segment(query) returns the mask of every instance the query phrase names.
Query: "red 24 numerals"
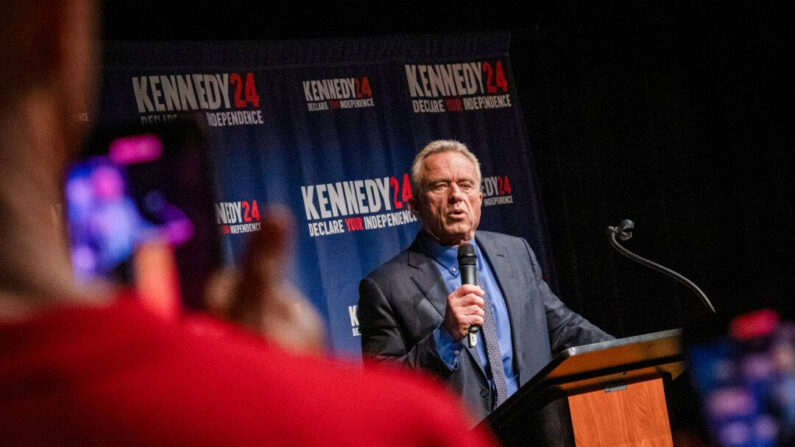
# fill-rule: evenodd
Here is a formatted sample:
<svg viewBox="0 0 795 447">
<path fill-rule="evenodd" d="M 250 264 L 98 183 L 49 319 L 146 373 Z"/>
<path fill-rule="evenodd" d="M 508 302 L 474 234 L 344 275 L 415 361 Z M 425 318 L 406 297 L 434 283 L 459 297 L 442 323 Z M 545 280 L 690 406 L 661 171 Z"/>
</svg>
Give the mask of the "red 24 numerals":
<svg viewBox="0 0 795 447">
<path fill-rule="evenodd" d="M 253 73 L 250 72 L 245 74 L 245 82 L 240 74 L 236 73 L 231 73 L 229 77 L 229 83 L 235 86 L 234 102 L 235 108 L 246 108 L 249 103 L 254 107 L 259 107 L 259 103 L 260 99 L 257 92 Z"/>
<path fill-rule="evenodd" d="M 252 220 L 256 221 L 260 221 L 260 216 L 256 200 L 252 200 L 251 206 L 248 201 L 242 201 L 241 204 L 243 211 L 243 218 L 244 222 L 251 222 Z"/>
<path fill-rule="evenodd" d="M 502 65 L 500 61 L 496 61 L 496 68 L 493 68 L 491 62 L 483 62 L 482 70 L 486 75 L 486 87 L 489 94 L 497 93 L 497 89 L 499 89 L 506 93 L 508 92 L 508 83 L 504 75 Z"/>
<path fill-rule="evenodd" d="M 393 193 L 393 200 L 395 209 L 403 209 L 403 203 L 407 202 L 412 196 L 409 177 L 407 173 L 403 175 L 402 189 L 398 180 L 395 176 L 390 178 L 390 183 Z"/>
</svg>

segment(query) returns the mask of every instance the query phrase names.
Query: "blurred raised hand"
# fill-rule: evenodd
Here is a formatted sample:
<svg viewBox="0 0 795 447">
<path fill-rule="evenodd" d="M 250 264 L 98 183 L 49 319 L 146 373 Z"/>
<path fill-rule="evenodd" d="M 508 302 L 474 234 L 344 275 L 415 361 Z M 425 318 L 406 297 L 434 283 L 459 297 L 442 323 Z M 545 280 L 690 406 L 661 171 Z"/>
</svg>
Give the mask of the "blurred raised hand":
<svg viewBox="0 0 795 447">
<path fill-rule="evenodd" d="M 301 353 L 322 354 L 325 349 L 325 326 L 321 317 L 312 305 L 286 277 L 286 268 L 291 257 L 295 223 L 290 212 L 283 208 L 271 208 L 264 215 L 259 232 L 252 233 L 240 267 L 237 271 L 228 270 L 219 274 L 212 283 L 208 296 L 208 307 L 217 314 L 258 334 L 288 350 Z"/>
</svg>

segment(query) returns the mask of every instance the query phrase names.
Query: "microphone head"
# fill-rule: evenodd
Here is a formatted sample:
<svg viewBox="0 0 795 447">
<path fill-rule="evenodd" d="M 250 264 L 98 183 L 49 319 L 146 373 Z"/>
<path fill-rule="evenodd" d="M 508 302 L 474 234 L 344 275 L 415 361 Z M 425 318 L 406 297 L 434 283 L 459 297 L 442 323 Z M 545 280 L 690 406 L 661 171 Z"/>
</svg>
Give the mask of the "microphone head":
<svg viewBox="0 0 795 447">
<path fill-rule="evenodd" d="M 618 236 L 621 241 L 625 241 L 629 240 L 632 236 L 632 230 L 634 229 L 634 225 L 633 221 L 628 219 L 624 219 L 619 223 L 618 228 Z"/>
<path fill-rule="evenodd" d="M 460 244 L 458 248 L 458 261 L 459 265 L 476 265 L 476 258 L 475 247 L 470 244 Z"/>
<path fill-rule="evenodd" d="M 618 228 L 619 232 L 621 232 L 634 229 L 634 223 L 633 221 L 628 219 L 624 219 L 619 223 Z"/>
</svg>

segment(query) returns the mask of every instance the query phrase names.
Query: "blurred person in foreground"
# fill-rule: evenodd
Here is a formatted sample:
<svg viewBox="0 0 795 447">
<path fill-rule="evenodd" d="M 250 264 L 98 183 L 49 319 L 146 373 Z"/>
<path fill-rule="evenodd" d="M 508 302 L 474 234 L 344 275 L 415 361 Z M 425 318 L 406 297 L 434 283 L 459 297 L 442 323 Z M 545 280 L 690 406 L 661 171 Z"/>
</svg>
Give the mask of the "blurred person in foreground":
<svg viewBox="0 0 795 447">
<path fill-rule="evenodd" d="M 89 290 L 74 285 L 62 228 L 52 222 L 52 205 L 61 202 L 61 182 L 64 164 L 80 145 L 83 130 L 74 118 L 75 112 L 91 108 L 90 92 L 95 88 L 95 7 L 87 0 L 6 0 L 0 4 L 0 296 L 0 444 L 11 445 L 489 445 L 486 433 L 467 431 L 463 416 L 446 394 L 420 378 L 387 371 L 365 374 L 357 368 L 319 359 L 293 356 L 252 336 L 230 330 L 209 338 L 152 315 L 135 299 L 108 287 Z"/>
</svg>

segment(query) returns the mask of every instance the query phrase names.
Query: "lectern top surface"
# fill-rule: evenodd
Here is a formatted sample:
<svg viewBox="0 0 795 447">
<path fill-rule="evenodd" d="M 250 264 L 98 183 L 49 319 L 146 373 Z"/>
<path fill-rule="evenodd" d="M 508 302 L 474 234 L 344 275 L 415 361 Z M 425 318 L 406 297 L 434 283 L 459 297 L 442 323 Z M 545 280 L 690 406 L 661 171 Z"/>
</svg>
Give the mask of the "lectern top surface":
<svg viewBox="0 0 795 447">
<path fill-rule="evenodd" d="M 562 381 L 563 378 L 575 376 L 582 374 L 593 374 L 601 371 L 620 370 L 625 371 L 656 366 L 663 366 L 670 363 L 680 363 L 682 358 L 681 345 L 681 329 L 663 331 L 569 348 L 556 355 L 550 363 L 530 381 L 539 383 Z M 676 376 L 681 368 L 673 371 L 664 370 Z"/>
</svg>

